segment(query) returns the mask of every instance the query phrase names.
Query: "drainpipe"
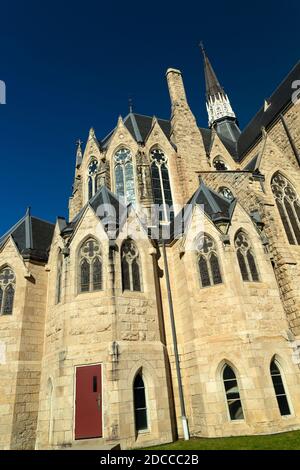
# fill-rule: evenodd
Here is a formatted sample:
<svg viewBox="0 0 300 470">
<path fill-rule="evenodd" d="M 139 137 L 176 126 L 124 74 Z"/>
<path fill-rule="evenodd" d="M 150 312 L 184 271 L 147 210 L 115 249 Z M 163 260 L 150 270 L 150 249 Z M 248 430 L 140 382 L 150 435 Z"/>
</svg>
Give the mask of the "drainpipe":
<svg viewBox="0 0 300 470">
<path fill-rule="evenodd" d="M 179 358 L 176 329 L 175 325 L 173 305 L 170 283 L 168 264 L 166 253 L 165 245 L 165 241 L 161 239 L 162 253 L 163 251 L 164 268 L 166 279 L 166 283 L 168 298 L 169 311 L 171 324 L 174 352 L 176 367 L 177 380 L 178 384 L 179 396 L 181 412 L 181 416 L 183 431 L 185 440 L 189 440 L 190 438 L 187 418 L 186 415 L 181 373 Z"/>
</svg>

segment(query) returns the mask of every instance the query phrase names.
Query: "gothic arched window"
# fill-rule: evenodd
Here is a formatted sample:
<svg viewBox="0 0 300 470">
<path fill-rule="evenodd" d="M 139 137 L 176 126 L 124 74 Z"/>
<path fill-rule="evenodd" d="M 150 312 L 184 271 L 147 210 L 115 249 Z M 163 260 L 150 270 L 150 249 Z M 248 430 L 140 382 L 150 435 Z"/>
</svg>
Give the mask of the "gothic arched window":
<svg viewBox="0 0 300 470">
<path fill-rule="evenodd" d="M 102 257 L 101 248 L 99 242 L 93 239 L 88 239 L 82 246 L 80 250 L 79 265 L 79 292 L 89 292 L 93 291 L 102 290 L 103 286 L 103 274 Z"/>
<path fill-rule="evenodd" d="M 62 280 L 63 262 L 63 258 L 61 253 L 59 253 L 58 257 L 57 266 L 57 270 L 56 289 L 56 302 L 57 304 L 61 302 L 62 286 Z"/>
<path fill-rule="evenodd" d="M 234 199 L 233 193 L 232 192 L 229 188 L 225 187 L 220 187 L 218 192 L 224 197 L 230 201 Z"/>
<path fill-rule="evenodd" d="M 222 278 L 219 264 L 215 242 L 210 236 L 204 235 L 199 240 L 197 244 L 198 262 L 200 277 L 201 286 L 204 287 L 210 286 L 222 283 Z"/>
<path fill-rule="evenodd" d="M 290 415 L 291 414 L 289 405 L 284 385 L 279 367 L 276 360 L 273 359 L 270 366 L 270 372 L 277 401 L 280 412 L 282 416 Z"/>
<path fill-rule="evenodd" d="M 142 431 L 148 429 L 147 408 L 146 399 L 145 386 L 142 374 L 140 371 L 136 376 L 133 384 L 134 398 L 135 423 L 136 432 Z"/>
<path fill-rule="evenodd" d="M 255 282 L 259 281 L 259 276 L 257 268 L 253 250 L 249 241 L 245 233 L 239 230 L 235 237 L 235 247 L 238 261 L 243 281 L 251 281 Z"/>
<path fill-rule="evenodd" d="M 115 190 L 117 195 L 124 199 L 127 204 L 132 203 L 133 205 L 136 201 L 135 196 L 135 188 L 133 166 L 131 153 L 129 149 L 125 148 L 120 148 L 116 153 L 114 157 L 115 165 Z"/>
<path fill-rule="evenodd" d="M 15 275 L 12 269 L 8 267 L 4 267 L 0 272 L 0 315 L 7 315 L 12 314 L 13 310 L 14 297 L 15 291 L 16 280 L 15 279 Z"/>
<path fill-rule="evenodd" d="M 231 420 L 239 420 L 244 419 L 243 409 L 242 406 L 237 379 L 234 370 L 227 364 L 224 365 L 222 377 L 225 390 L 226 399 L 229 415 Z"/>
<path fill-rule="evenodd" d="M 272 179 L 271 186 L 282 222 L 289 242 L 291 245 L 300 244 L 300 199 L 292 185 L 284 176 L 277 172 Z"/>
<path fill-rule="evenodd" d="M 159 214 L 159 220 L 169 221 L 173 216 L 173 211 L 172 209 L 173 203 L 169 176 L 168 163 L 167 158 L 163 152 L 163 151 L 158 148 L 152 149 L 150 154 L 151 162 L 151 174 L 153 193 L 154 204 L 160 207 Z"/>
<path fill-rule="evenodd" d="M 122 246 L 121 255 L 122 279 L 122 284 L 123 290 L 138 291 L 142 291 L 141 282 L 141 266 L 139 254 L 138 250 L 135 244 L 132 240 L 128 239 L 124 241 Z"/>
<path fill-rule="evenodd" d="M 223 159 L 219 156 L 218 156 L 214 158 L 213 163 L 214 168 L 218 171 L 227 171 L 228 169 L 228 168 L 225 163 Z"/>
<path fill-rule="evenodd" d="M 93 159 L 92 159 L 88 167 L 88 199 L 90 199 L 94 196 L 97 191 L 97 178 L 98 164 L 97 160 Z"/>
</svg>

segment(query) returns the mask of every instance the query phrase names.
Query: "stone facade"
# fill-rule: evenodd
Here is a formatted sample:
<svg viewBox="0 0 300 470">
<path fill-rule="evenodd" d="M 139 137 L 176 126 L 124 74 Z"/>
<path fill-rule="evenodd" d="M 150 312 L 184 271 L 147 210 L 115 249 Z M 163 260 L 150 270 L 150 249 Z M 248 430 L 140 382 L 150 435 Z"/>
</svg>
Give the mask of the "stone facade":
<svg viewBox="0 0 300 470">
<path fill-rule="evenodd" d="M 239 160 L 232 153 L 213 129 L 209 150 L 187 102 L 181 74 L 178 70 L 168 69 L 167 76 L 172 106 L 169 137 L 160 120 L 153 118 L 146 136 L 135 137 L 121 117 L 107 141 L 98 141 L 92 128 L 85 149 L 78 151 L 73 191 L 69 205 L 70 221 L 57 220 L 47 262 L 24 257 L 11 233 L 0 247 L 0 270 L 8 265 L 16 275 L 16 289 L 12 315 L 0 315 L 0 449 L 53 449 L 75 446 L 76 369 L 80 366 L 100 364 L 102 372 L 102 438 L 95 438 L 95 443 L 120 443 L 123 449 L 169 442 L 183 434 L 173 341 L 169 314 L 170 302 L 166 281 L 166 269 L 160 244 L 148 237 L 139 210 L 145 208 L 148 227 L 150 223 L 149 209 L 155 198 L 151 178 L 151 149 L 160 148 L 167 157 L 170 185 L 176 215 L 198 189 L 199 182 L 217 193 L 222 186 L 230 189 L 235 199 L 234 209 L 225 230 L 216 223 L 204 204 L 204 212 L 192 211 L 188 228 L 179 239 L 169 237 L 166 247 L 187 419 L 191 436 L 213 437 L 280 432 L 300 428 L 300 379 L 298 346 L 300 339 L 300 244 L 290 245 L 270 186 L 274 174 L 280 171 L 300 196 L 300 173 L 295 148 L 300 154 L 300 105 L 291 103 L 282 111 L 294 145 L 294 149 L 278 114 Z M 126 225 L 120 224 L 113 238 L 89 197 L 89 166 L 92 159 L 98 162 L 98 190 L 104 187 L 116 192 L 115 153 L 122 148 L 129 148 L 132 158 L 136 204 L 128 212 Z M 203 230 L 215 243 L 222 281 L 216 285 L 201 287 L 197 253 L 188 244 L 204 221 Z M 80 292 L 80 249 L 89 238 L 100 242 L 103 275 L 101 291 Z M 140 264 L 140 290 L 124 290 L 122 282 L 122 242 L 128 239 L 134 240 L 138 248 Z M 257 282 L 243 282 L 237 258 L 234 236 L 242 229 L 252 246 L 259 277 Z M 235 371 L 244 419 L 230 419 L 222 375 L 226 363 Z M 135 418 L 133 383 L 139 371 L 144 379 L 148 428 L 137 433 Z M 274 358 L 280 369 L 290 410 L 289 414 L 281 417 L 270 373 L 270 363 Z M 221 156 L 229 171 L 218 171 L 212 166 L 215 156 Z M 256 168 L 245 169 L 257 154 Z M 132 116 L 133 130 L 138 135 L 136 117 Z"/>
</svg>

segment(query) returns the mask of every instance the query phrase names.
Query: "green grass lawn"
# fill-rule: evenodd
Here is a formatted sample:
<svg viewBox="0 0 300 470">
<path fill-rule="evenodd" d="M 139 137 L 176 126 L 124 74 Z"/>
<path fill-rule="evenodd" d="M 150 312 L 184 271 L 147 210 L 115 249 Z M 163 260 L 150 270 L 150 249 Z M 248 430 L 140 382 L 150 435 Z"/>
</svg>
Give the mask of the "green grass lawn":
<svg viewBox="0 0 300 470">
<path fill-rule="evenodd" d="M 155 450 L 300 450 L 300 431 L 294 431 L 275 435 L 253 436 L 232 437 L 224 438 L 194 438 L 188 441 L 180 440 L 174 443 L 148 448 Z"/>
</svg>

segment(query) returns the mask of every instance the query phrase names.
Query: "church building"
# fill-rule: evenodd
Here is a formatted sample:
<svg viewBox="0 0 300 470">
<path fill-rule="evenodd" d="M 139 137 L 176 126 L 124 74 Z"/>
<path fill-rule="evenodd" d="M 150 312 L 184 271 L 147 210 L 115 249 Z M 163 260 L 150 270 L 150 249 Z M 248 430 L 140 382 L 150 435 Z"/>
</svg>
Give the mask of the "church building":
<svg viewBox="0 0 300 470">
<path fill-rule="evenodd" d="M 76 157 L 69 167 L 74 173 L 74 182 L 69 202 L 69 219 L 58 217 L 55 225 L 35 217 L 30 210 L 0 239 L 0 449 L 61 449 L 81 446 L 135 448 L 171 442 L 177 438 L 268 434 L 300 429 L 300 105 L 295 96 L 295 83 L 300 77 L 299 61 L 242 131 L 226 90 L 221 85 L 203 47 L 206 91 L 207 128 L 199 127 L 188 103 L 181 71 L 170 68 L 165 72 L 171 103 L 170 120 L 131 112 L 125 117 L 120 117 L 109 134 L 101 137 L 91 128 L 86 143 L 77 142 Z"/>
</svg>

